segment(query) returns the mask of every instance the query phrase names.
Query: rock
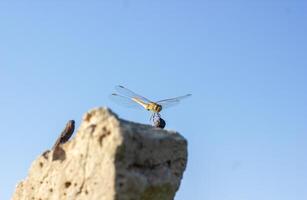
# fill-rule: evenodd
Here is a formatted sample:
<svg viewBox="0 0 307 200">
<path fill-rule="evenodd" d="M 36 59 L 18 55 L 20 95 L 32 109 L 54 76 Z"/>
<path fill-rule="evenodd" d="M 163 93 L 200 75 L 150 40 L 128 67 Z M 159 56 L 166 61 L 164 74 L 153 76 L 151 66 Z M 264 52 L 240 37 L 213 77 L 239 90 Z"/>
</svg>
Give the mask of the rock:
<svg viewBox="0 0 307 200">
<path fill-rule="evenodd" d="M 164 119 L 163 119 L 159 116 L 153 119 L 154 124 L 153 122 L 153 124 L 155 127 L 162 128 L 163 129 L 166 125 L 166 123 Z"/>
<path fill-rule="evenodd" d="M 33 162 L 27 178 L 18 184 L 12 200 L 62 200 L 62 199 L 73 200 L 170 200 L 174 199 L 175 194 L 179 187 L 187 161 L 187 141 L 178 133 L 161 129 L 146 125 L 130 122 L 120 119 L 108 109 L 103 108 L 99 108 L 86 113 L 80 127 L 75 137 L 69 141 L 60 145 L 61 152 L 57 152 L 62 159 L 52 160 L 53 150 L 47 151 Z"/>
</svg>

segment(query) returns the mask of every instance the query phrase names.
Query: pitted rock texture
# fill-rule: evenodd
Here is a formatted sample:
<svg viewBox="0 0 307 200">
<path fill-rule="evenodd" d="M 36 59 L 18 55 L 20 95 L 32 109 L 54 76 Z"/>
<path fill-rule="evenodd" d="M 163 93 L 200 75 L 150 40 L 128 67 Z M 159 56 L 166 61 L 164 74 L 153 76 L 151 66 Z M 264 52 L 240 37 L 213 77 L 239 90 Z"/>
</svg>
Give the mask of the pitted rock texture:
<svg viewBox="0 0 307 200">
<path fill-rule="evenodd" d="M 173 200 L 176 192 L 178 190 L 187 162 L 187 141 L 178 133 L 164 130 L 147 125 L 130 122 L 120 119 L 108 109 L 104 108 L 98 108 L 86 113 L 79 129 L 74 138 L 66 143 L 61 145 L 56 154 L 60 159 L 52 160 L 53 150 L 45 153 L 33 162 L 27 178 L 18 184 L 12 199 L 17 200 L 113 200 Z"/>
</svg>

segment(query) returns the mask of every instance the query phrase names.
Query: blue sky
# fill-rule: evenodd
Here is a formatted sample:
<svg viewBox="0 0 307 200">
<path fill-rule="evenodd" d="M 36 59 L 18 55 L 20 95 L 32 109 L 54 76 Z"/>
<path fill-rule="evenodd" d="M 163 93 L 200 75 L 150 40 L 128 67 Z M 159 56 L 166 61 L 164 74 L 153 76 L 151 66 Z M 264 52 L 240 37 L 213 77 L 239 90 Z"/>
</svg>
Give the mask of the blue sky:
<svg viewBox="0 0 307 200">
<path fill-rule="evenodd" d="M 1 128 L 0 153 L 2 160 L 0 168 L 0 199 L 9 199 L 17 182 L 25 177 L 32 161 L 45 150 L 51 147 L 67 120 L 75 119 L 78 126 L 84 112 L 96 106 L 108 106 L 123 118 L 148 124 L 149 116 L 147 112 L 121 107 L 110 101 L 108 97 L 115 85 L 122 84 L 147 97 L 156 100 L 191 93 L 192 97 L 162 113 L 167 122 L 167 128 L 179 131 L 189 141 L 189 163 L 175 200 L 276 200 L 307 199 L 306 185 L 307 181 L 307 105 L 307 36 L 307 3 L 298 0 L 266 1 L 145 1 L 124 0 L 120 1 L 30 1 L 24 2 L 10 1 L 0 2 L 0 88 Z"/>
</svg>

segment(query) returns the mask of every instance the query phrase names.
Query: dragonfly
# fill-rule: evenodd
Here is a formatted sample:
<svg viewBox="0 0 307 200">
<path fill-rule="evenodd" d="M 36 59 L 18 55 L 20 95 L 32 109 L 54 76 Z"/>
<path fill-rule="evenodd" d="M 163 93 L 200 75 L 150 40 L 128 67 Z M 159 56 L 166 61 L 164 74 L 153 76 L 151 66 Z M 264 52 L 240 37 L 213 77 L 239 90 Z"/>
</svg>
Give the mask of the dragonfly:
<svg viewBox="0 0 307 200">
<path fill-rule="evenodd" d="M 182 96 L 175 97 L 157 101 L 152 101 L 142 96 L 123 86 L 119 85 L 115 87 L 115 89 L 118 93 L 112 93 L 110 97 L 111 97 L 111 99 L 119 104 L 123 105 L 127 107 L 133 107 L 146 109 L 146 110 L 151 112 L 152 114 L 150 120 L 152 120 L 156 117 L 160 117 L 160 112 L 165 109 L 176 105 L 180 103 L 180 101 L 186 98 L 191 96 L 191 94 L 187 94 Z"/>
</svg>

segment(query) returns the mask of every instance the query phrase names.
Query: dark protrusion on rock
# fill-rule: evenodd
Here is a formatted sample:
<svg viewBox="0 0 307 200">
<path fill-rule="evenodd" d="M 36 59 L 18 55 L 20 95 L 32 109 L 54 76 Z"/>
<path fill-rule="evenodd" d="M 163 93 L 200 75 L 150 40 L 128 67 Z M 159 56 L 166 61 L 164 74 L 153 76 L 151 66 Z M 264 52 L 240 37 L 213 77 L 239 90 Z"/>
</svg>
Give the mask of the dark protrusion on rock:
<svg viewBox="0 0 307 200">
<path fill-rule="evenodd" d="M 61 161 L 65 160 L 65 151 L 60 146 L 60 144 L 64 144 L 65 143 L 69 140 L 73 133 L 75 128 L 75 121 L 73 120 L 69 120 L 66 125 L 63 131 L 62 131 L 60 135 L 56 141 L 52 148 L 53 152 L 52 159 L 53 161 L 57 160 L 61 160 Z"/>
<path fill-rule="evenodd" d="M 56 141 L 52 149 L 53 149 L 60 144 L 64 144 L 65 143 L 69 140 L 73 133 L 75 128 L 75 121 L 73 120 L 69 120 L 66 125 L 64 129 L 61 134 Z"/>
<path fill-rule="evenodd" d="M 166 126 L 166 124 L 165 120 L 160 117 L 156 117 L 155 119 L 154 117 L 154 126 L 159 128 L 163 128 L 162 129 Z"/>
</svg>

